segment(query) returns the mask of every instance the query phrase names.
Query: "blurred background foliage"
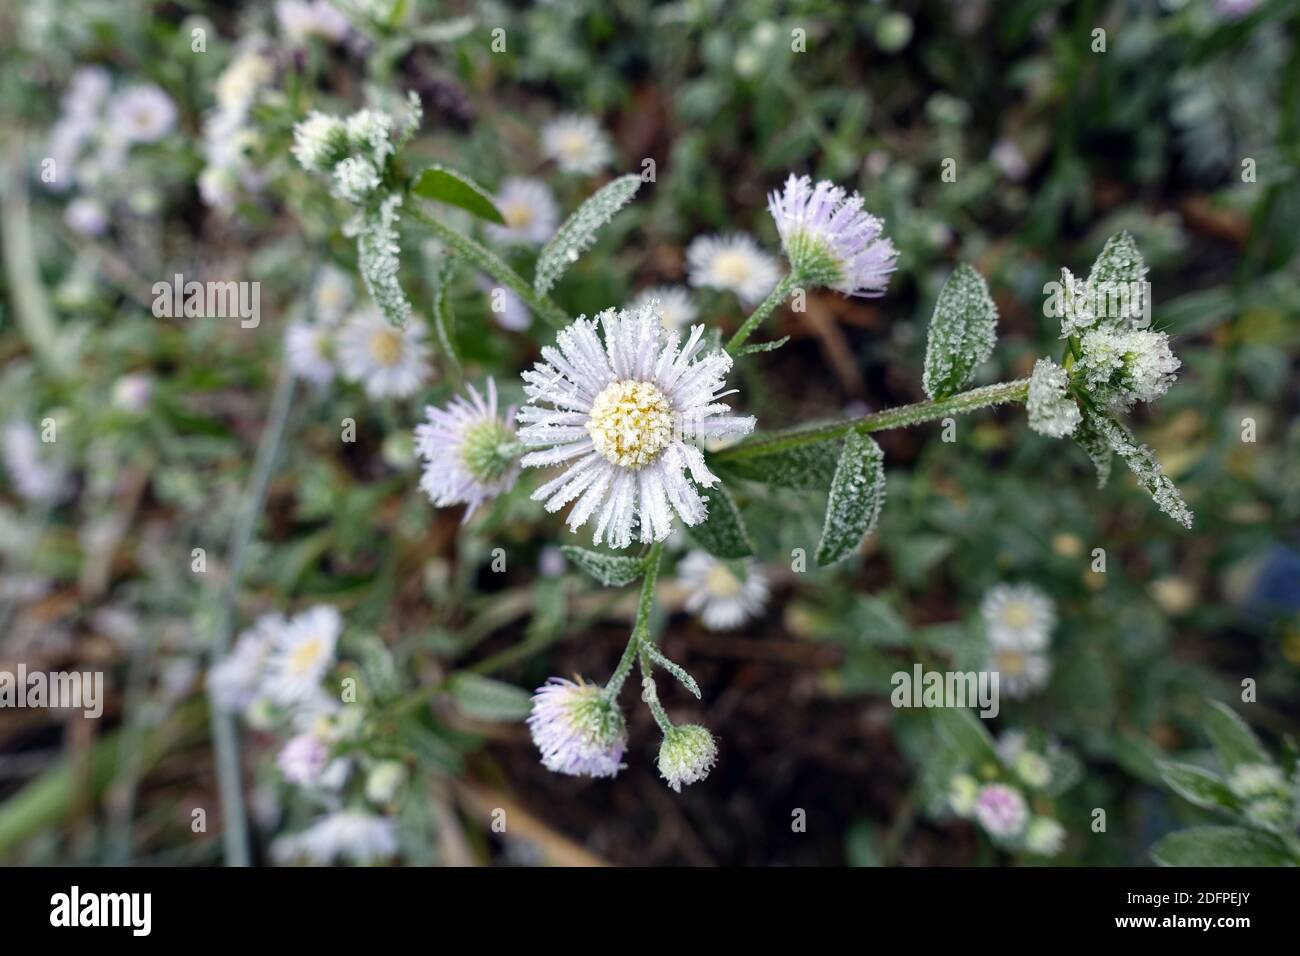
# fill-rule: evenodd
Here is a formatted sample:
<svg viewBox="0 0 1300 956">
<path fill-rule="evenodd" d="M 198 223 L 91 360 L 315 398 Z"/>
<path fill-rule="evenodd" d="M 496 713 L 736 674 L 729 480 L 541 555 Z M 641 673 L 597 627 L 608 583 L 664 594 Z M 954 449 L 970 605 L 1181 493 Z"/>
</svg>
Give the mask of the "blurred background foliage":
<svg viewBox="0 0 1300 956">
<path fill-rule="evenodd" d="M 940 284 L 958 261 L 986 275 L 1001 313 L 999 346 L 978 381 L 1020 377 L 1059 344 L 1040 303 L 1062 265 L 1083 272 L 1109 234 L 1131 230 L 1151 267 L 1155 319 L 1185 364 L 1178 385 L 1136 424 L 1196 510 L 1195 530 L 1183 534 L 1122 474 L 1100 491 L 1081 452 L 1032 434 L 1015 408 L 963 418 L 949 443 L 938 425 L 882 434 L 890 494 L 877 534 L 858 559 L 829 570 L 791 571 L 790 552 L 815 546 L 825 495 L 737 483 L 735 491 L 775 588 L 765 616 L 734 635 L 703 631 L 668 586 L 658 620 L 669 657 L 689 662 L 705 701 L 667 690 L 671 707 L 707 718 L 724 751 L 713 777 L 677 797 L 652 778 L 653 730 L 645 713 L 632 711 L 630 769 L 613 781 L 576 781 L 543 771 L 520 722 L 522 693 L 553 673 L 608 673 L 622 648 L 633 597 L 556 569 L 551 546 L 575 540 L 518 487 L 463 529 L 420 494 L 408 436 L 420 403 L 373 403 L 356 387 L 294 394 L 262 517 L 230 610 L 239 628 L 259 613 L 328 601 L 347 618 L 344 656 L 365 678 L 371 749 L 405 762 L 411 780 L 394 809 L 408 863 L 995 864 L 1009 861 L 968 824 L 936 811 L 946 782 L 945 742 L 926 713 L 889 707 L 889 675 L 919 660 L 977 667 L 979 597 L 998 581 L 1033 583 L 1058 605 L 1050 686 L 1025 702 L 1005 702 L 997 727 L 1030 731 L 1070 748 L 1083 771 L 1056 806 L 1070 836 L 1056 864 L 1142 864 L 1162 834 L 1209 817 L 1163 785 L 1157 760 L 1201 755 L 1209 701 L 1228 700 L 1277 751 L 1300 722 L 1300 426 L 1296 421 L 1300 294 L 1300 20 L 1294 3 L 1136 2 L 676 2 L 435 3 L 355 4 L 347 42 L 289 44 L 270 5 L 29 0 L 0 13 L 0 109 L 5 154 L 0 419 L 55 423 L 71 493 L 44 506 L 0 488 L 0 665 L 107 671 L 106 717 L 95 722 L 29 710 L 0 713 L 0 858 L 10 862 L 219 862 L 222 824 L 203 700 L 205 656 L 231 570 L 227 550 L 278 379 L 283 325 L 310 303 L 311 279 L 324 264 L 355 270 L 329 199 L 287 156 L 291 124 L 306 114 L 416 89 L 427 111 L 411 155 L 463 169 L 490 186 L 508 175 L 546 175 L 567 214 L 599 183 L 542 171 L 535 130 L 561 111 L 592 113 L 613 136 L 620 170 L 656 175 L 554 293 L 571 315 L 610 307 L 649 285 L 684 281 L 683 247 L 697 234 L 738 228 L 777 248 L 764 196 L 794 169 L 859 189 L 900 250 L 899 270 L 879 301 L 812 293 L 806 314 L 781 313 L 770 334 L 793 340 L 740 366 L 741 398 L 765 429 L 919 400 L 925 328 Z M 180 110 L 175 135 L 138 150 L 97 196 L 113 213 L 110 233 L 87 237 L 64 224 L 68 197 L 43 190 L 38 167 L 73 71 L 90 63 L 165 88 Z M 203 118 L 241 37 L 262 36 L 277 65 L 275 92 L 258 103 L 253 151 L 264 187 L 221 215 L 199 198 Z M 511 400 L 549 330 L 501 331 L 472 275 L 454 285 L 455 344 L 468 380 L 495 373 Z M 153 318 L 150 287 L 179 271 L 261 282 L 262 325 Z M 256 860 L 273 834 L 309 813 L 273 775 L 274 740 L 254 730 L 242 738 Z M 404 281 L 419 311 L 433 294 L 418 231 L 408 232 Z M 731 297 L 695 290 L 703 321 L 730 329 L 744 317 Z M 146 375 L 153 391 L 142 408 L 113 397 L 125 375 Z M 441 403 L 458 387 L 458 372 L 440 355 L 442 374 L 422 398 Z M 339 443 L 340 421 L 352 418 L 358 441 Z M 1095 807 L 1107 809 L 1106 833 L 1089 830 Z M 1240 704 L 1244 679 L 1256 682 L 1257 702 Z M 511 820 L 505 835 L 491 829 L 493 808 Z"/>
</svg>

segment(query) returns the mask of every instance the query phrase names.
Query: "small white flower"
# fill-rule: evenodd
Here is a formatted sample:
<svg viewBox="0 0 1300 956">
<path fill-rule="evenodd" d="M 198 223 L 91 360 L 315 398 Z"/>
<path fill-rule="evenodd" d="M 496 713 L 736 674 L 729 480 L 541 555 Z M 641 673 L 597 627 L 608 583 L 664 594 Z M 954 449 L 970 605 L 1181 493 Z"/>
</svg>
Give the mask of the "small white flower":
<svg viewBox="0 0 1300 956">
<path fill-rule="evenodd" d="M 1030 820 L 1025 832 L 1025 846 L 1032 853 L 1044 856 L 1055 856 L 1063 847 L 1066 834 L 1064 827 L 1052 818 L 1036 816 Z"/>
<path fill-rule="evenodd" d="M 1025 651 L 1040 651 L 1047 647 L 1056 619 L 1054 603 L 1038 589 L 1026 584 L 1008 585 L 999 583 L 988 591 L 982 601 L 980 611 L 990 644 L 996 648 L 1007 648 Z"/>
<path fill-rule="evenodd" d="M 397 761 L 389 760 L 377 763 L 368 772 L 365 785 L 366 798 L 375 804 L 382 806 L 392 802 L 406 781 L 407 773 L 405 766 Z"/>
<path fill-rule="evenodd" d="M 74 199 L 68 206 L 64 217 L 65 223 L 74 231 L 85 236 L 100 236 L 107 230 L 109 223 L 107 211 L 102 204 L 95 200 L 85 196 Z"/>
<path fill-rule="evenodd" d="M 369 159 L 350 156 L 340 161 L 333 169 L 331 187 L 331 193 L 338 198 L 351 203 L 361 203 L 381 184 L 380 172 Z"/>
<path fill-rule="evenodd" d="M 718 752 L 716 741 L 710 731 L 699 725 L 684 725 L 673 727 L 667 731 L 661 744 L 658 759 L 658 768 L 661 775 L 671 789 L 680 794 L 683 785 L 689 785 L 706 779 L 717 760 Z"/>
<path fill-rule="evenodd" d="M 959 774 L 952 778 L 949 785 L 948 796 L 949 806 L 958 817 L 969 817 L 973 814 L 979 791 L 979 785 L 976 779 L 968 774 Z"/>
<path fill-rule="evenodd" d="M 1048 785 L 1052 778 L 1052 770 L 1049 761 L 1042 755 L 1035 751 L 1025 750 L 1018 754 L 1012 763 L 1012 767 L 1017 777 L 1031 789 L 1040 790 Z"/>
<path fill-rule="evenodd" d="M 329 330 L 316 323 L 296 320 L 287 327 L 285 340 L 286 359 L 292 372 L 299 377 L 318 386 L 328 385 L 333 379 L 335 371 L 330 355 L 331 340 Z"/>
<path fill-rule="evenodd" d="M 3 448 L 5 464 L 13 485 L 21 497 L 30 502 L 52 504 L 62 499 L 68 491 L 68 477 L 63 466 L 31 426 L 24 421 L 14 420 L 5 426 Z"/>
<path fill-rule="evenodd" d="M 646 289 L 637 294 L 629 308 L 635 312 L 653 306 L 665 330 L 680 330 L 694 321 L 697 317 L 698 311 L 691 299 L 687 289 L 680 286 L 659 286 Z"/>
<path fill-rule="evenodd" d="M 782 191 L 769 194 L 769 209 L 777 226 L 785 253 L 794 271 L 806 281 L 818 283 L 851 296 L 876 296 L 882 294 L 896 265 L 897 253 L 891 241 L 882 234 L 883 222 L 863 209 L 864 201 L 855 191 L 852 195 L 825 179 L 814 186 L 808 176 L 797 177 L 791 174 Z"/>
<path fill-rule="evenodd" d="M 158 85 L 133 85 L 118 93 L 110 103 L 108 118 L 115 132 L 128 142 L 147 143 L 157 142 L 171 131 L 177 119 L 177 109 L 172 99 Z"/>
<path fill-rule="evenodd" d="M 222 123 L 240 123 L 248 113 L 259 90 L 271 82 L 274 76 L 274 65 L 268 58 L 255 51 L 245 51 L 236 56 L 215 81 L 215 94 L 218 110 L 222 117 Z"/>
<path fill-rule="evenodd" d="M 307 702 L 319 695 L 321 679 L 335 659 L 335 649 L 343 625 L 339 613 L 333 606 L 319 605 L 298 614 L 278 633 L 267 666 L 265 692 L 272 701 L 283 706 L 292 706 Z"/>
<path fill-rule="evenodd" d="M 476 277 L 476 284 L 487 294 L 489 310 L 498 325 L 508 331 L 524 331 L 532 325 L 532 312 L 516 292 L 484 274 L 479 273 Z"/>
<path fill-rule="evenodd" d="M 486 400 L 471 386 L 467 388 L 469 399 L 457 395 L 445 408 L 425 407 L 427 422 L 415 428 L 415 450 L 425 463 L 420 486 L 436 507 L 468 504 L 464 520 L 468 520 L 478 506 L 512 488 L 519 474 L 517 443 L 508 411 L 504 418 L 499 414 L 495 381 L 489 377 L 486 387 Z"/>
<path fill-rule="evenodd" d="M 305 787 L 312 786 L 318 781 L 328 762 L 329 754 L 325 743 L 310 733 L 302 733 L 291 738 L 280 751 L 277 757 L 277 765 L 287 781 L 292 784 Z"/>
<path fill-rule="evenodd" d="M 1024 830 L 1029 815 L 1028 806 L 1018 790 L 1002 784 L 991 784 L 983 787 L 979 792 L 973 811 L 975 818 L 989 835 L 1002 839 L 1014 838 Z"/>
<path fill-rule="evenodd" d="M 688 248 L 686 254 L 690 284 L 694 286 L 714 288 L 735 293 L 743 305 L 750 308 L 763 300 L 772 290 L 780 279 L 780 270 L 775 258 L 760 249 L 751 237 L 742 233 L 697 237 Z"/>
<path fill-rule="evenodd" d="M 993 146 L 990 152 L 990 159 L 1005 177 L 1013 181 L 1021 181 L 1028 175 L 1029 165 L 1023 153 L 1013 141 L 1005 139 L 999 139 Z"/>
<path fill-rule="evenodd" d="M 615 702 L 606 699 L 599 685 L 552 678 L 537 690 L 532 700 L 532 709 L 527 721 L 533 741 L 541 753 L 543 766 L 552 771 L 563 774 L 599 778 L 615 776 L 623 766 L 622 759 L 627 743 L 626 723 L 622 713 Z"/>
<path fill-rule="evenodd" d="M 343 270 L 333 265 L 325 265 L 320 271 L 314 283 L 312 291 L 313 320 L 328 326 L 333 326 L 342 318 L 355 299 L 355 287 L 351 276 Z"/>
<path fill-rule="evenodd" d="M 518 412 L 520 442 L 537 450 L 521 459 L 525 468 L 566 464 L 565 473 L 539 487 L 533 496 L 553 512 L 576 500 L 566 524 L 575 531 L 596 515 L 595 544 L 606 539 L 613 548 L 628 548 L 637 527 L 641 542 L 662 541 L 672 532 L 674 512 L 688 525 L 699 524 L 706 516 L 705 502 L 694 486 L 711 487 L 717 482 L 698 447 L 688 442 L 748 434 L 756 424 L 752 417 L 732 415 L 721 401 L 732 359 L 722 350 L 699 356 L 705 329 L 695 325 L 684 345 L 676 333 L 665 333 L 653 312 L 615 312 L 611 308 L 593 320 L 581 318 L 557 335 L 557 346 L 542 348 L 542 361 L 522 376 L 530 403 Z"/>
<path fill-rule="evenodd" d="M 327 0 L 278 0 L 275 7 L 275 13 L 280 29 L 291 44 L 301 46 L 309 39 L 317 37 L 333 43 L 342 42 L 350 28 L 349 20 Z"/>
<path fill-rule="evenodd" d="M 106 69 L 100 66 L 79 67 L 73 75 L 68 88 L 61 100 L 61 105 L 66 116 L 95 121 L 108 97 L 111 87 L 111 75 Z"/>
<path fill-rule="evenodd" d="M 541 180 L 526 178 L 509 178 L 504 180 L 495 198 L 496 205 L 506 225 L 488 224 L 485 231 L 492 240 L 504 244 L 540 245 L 550 239 L 558 225 L 558 210 L 550 189 Z"/>
<path fill-rule="evenodd" d="M 316 821 L 307 829 L 297 834 L 278 838 L 272 845 L 272 856 L 279 863 L 301 860 L 311 865 L 324 866 L 337 861 L 344 861 L 359 865 L 366 865 L 381 862 L 395 855 L 398 848 L 395 825 L 390 819 L 355 810 L 346 810 L 333 813 Z"/>
<path fill-rule="evenodd" d="M 1050 657 L 1044 652 L 1028 651 L 1013 647 L 994 647 L 990 651 L 985 670 L 999 673 L 999 690 L 1014 699 L 1022 699 L 1045 687 L 1052 671 Z"/>
<path fill-rule="evenodd" d="M 258 696 L 268 660 L 276 643 L 288 623 L 280 614 L 267 614 L 258 618 L 250 628 L 241 633 L 233 648 L 208 671 L 207 682 L 208 690 L 219 707 L 228 711 L 240 711 L 250 706 Z"/>
<path fill-rule="evenodd" d="M 428 349 L 422 324 L 416 321 L 409 322 L 402 328 L 395 327 L 376 311 L 368 309 L 355 313 L 342 328 L 336 340 L 336 355 L 344 378 L 363 385 L 368 396 L 373 399 L 389 397 L 401 398 L 414 394 L 431 373 L 431 368 L 427 361 Z"/>
<path fill-rule="evenodd" d="M 118 378 L 114 383 L 111 400 L 114 407 L 126 412 L 135 413 L 142 412 L 147 407 L 154 390 L 154 379 L 145 373 L 128 373 Z"/>
<path fill-rule="evenodd" d="M 555 161 L 561 170 L 568 173 L 587 174 L 594 173 L 607 166 L 612 161 L 612 145 L 594 117 L 566 114 L 552 121 L 542 130 L 542 151 L 547 158 Z"/>
<path fill-rule="evenodd" d="M 1099 405 L 1113 412 L 1127 411 L 1136 401 L 1151 402 L 1163 395 L 1174 382 L 1181 363 L 1171 352 L 1167 335 L 1162 332 L 1097 328 L 1085 332 L 1080 339 L 1080 357 L 1076 366 L 1084 385 Z"/>
<path fill-rule="evenodd" d="M 391 138 L 393 123 L 392 117 L 381 111 L 370 109 L 363 109 L 349 116 L 346 121 L 346 129 L 349 142 L 353 149 L 357 150 L 377 168 L 382 168 L 386 160 L 395 150 Z"/>
<path fill-rule="evenodd" d="M 744 562 L 742 575 L 738 575 L 731 565 L 703 551 L 696 550 L 691 552 L 678 564 L 678 578 L 687 591 L 686 610 L 699 616 L 705 627 L 714 630 L 730 630 L 738 627 L 762 613 L 768 594 L 767 580 L 756 561 L 750 559 Z"/>
<path fill-rule="evenodd" d="M 1287 787 L 1285 778 L 1281 769 L 1271 764 L 1252 763 L 1238 765 L 1232 772 L 1227 781 L 1229 789 L 1238 797 L 1247 800 L 1270 796 L 1287 796 Z"/>
<path fill-rule="evenodd" d="M 1072 434 L 1082 420 L 1082 413 L 1068 392 L 1069 380 L 1068 372 L 1048 358 L 1041 358 L 1035 364 L 1030 380 L 1027 401 L 1028 426 L 1035 431 L 1053 438 L 1059 438 Z"/>
</svg>

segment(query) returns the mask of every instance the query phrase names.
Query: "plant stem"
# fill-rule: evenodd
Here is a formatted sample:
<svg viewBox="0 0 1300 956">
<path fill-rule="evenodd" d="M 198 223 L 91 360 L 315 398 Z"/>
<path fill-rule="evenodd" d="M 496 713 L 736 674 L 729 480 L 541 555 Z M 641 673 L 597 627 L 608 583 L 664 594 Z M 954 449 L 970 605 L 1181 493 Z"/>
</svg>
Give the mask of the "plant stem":
<svg viewBox="0 0 1300 956">
<path fill-rule="evenodd" d="M 781 279 L 773 290 L 744 322 L 725 346 L 725 351 L 733 357 L 753 332 L 788 296 L 796 286 L 799 280 L 795 273 L 791 272 Z"/>
<path fill-rule="evenodd" d="M 482 271 L 487 273 L 515 292 L 533 312 L 555 327 L 562 328 L 570 322 L 569 316 L 547 296 L 536 294 L 532 286 L 499 257 L 476 241 L 447 226 L 412 203 L 405 211 L 408 216 L 427 226 L 457 254 Z"/>
<path fill-rule="evenodd" d="M 642 701 L 646 703 L 662 732 L 666 735 L 674 728 L 672 722 L 658 697 L 656 684 L 652 675 L 652 663 L 646 642 L 639 642 L 639 661 L 642 674 Z"/>
<path fill-rule="evenodd" d="M 933 400 L 887 409 L 858 418 L 824 425 L 798 428 L 746 440 L 715 455 L 717 461 L 734 460 L 766 456 L 794 448 L 838 439 L 855 430 L 866 433 L 913 425 L 1002 403 L 1024 401 L 1028 392 L 1029 380 L 1023 379 L 976 388 L 939 400 Z"/>
<path fill-rule="evenodd" d="M 226 654 L 229 647 L 235 603 L 250 543 L 263 506 L 274 463 L 282 440 L 295 389 L 295 379 L 287 364 L 282 362 L 265 427 L 256 452 L 252 475 L 244 492 L 241 510 L 236 517 L 227 549 L 227 581 L 217 600 L 211 625 L 210 659 L 213 664 Z M 231 866 L 248 866 L 250 862 L 241 780 L 238 739 L 232 715 L 221 709 L 209 693 L 209 719 L 212 731 L 223 820 L 222 836 L 226 863 Z"/>
<path fill-rule="evenodd" d="M 604 695 L 611 702 L 616 699 L 632 667 L 643 640 L 649 639 L 649 616 L 653 606 L 654 595 L 663 549 L 663 542 L 655 542 L 646 557 L 639 603 L 633 628 L 628 642 L 617 666 L 606 685 Z"/>
</svg>

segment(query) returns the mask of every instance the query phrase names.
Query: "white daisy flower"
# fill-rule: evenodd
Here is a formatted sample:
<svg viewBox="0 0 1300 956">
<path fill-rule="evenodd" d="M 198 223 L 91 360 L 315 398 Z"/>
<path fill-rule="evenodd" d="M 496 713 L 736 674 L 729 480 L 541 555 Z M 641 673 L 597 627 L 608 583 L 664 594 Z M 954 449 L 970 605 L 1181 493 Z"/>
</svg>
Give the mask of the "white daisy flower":
<svg viewBox="0 0 1300 956">
<path fill-rule="evenodd" d="M 114 407 L 126 412 L 137 413 L 144 411 L 148 405 L 154 390 L 154 380 L 150 375 L 143 373 L 128 373 L 118 378 L 114 383 L 111 395 L 111 402 Z"/>
<path fill-rule="evenodd" d="M 1020 181 L 1026 178 L 1029 172 L 1029 163 L 1020 148 L 1012 141 L 1007 139 L 1000 139 L 993 146 L 988 157 L 1006 178 L 1015 181 Z"/>
<path fill-rule="evenodd" d="M 207 689 L 219 707 L 228 711 L 240 711 L 251 705 L 258 696 L 266 665 L 276 642 L 287 625 L 285 618 L 279 614 L 267 614 L 258 618 L 250 628 L 241 633 L 232 649 L 208 671 Z"/>
<path fill-rule="evenodd" d="M 1064 827 L 1056 820 L 1048 817 L 1036 816 L 1030 820 L 1025 832 L 1025 847 L 1032 853 L 1044 856 L 1054 856 L 1063 848 L 1066 835 Z"/>
<path fill-rule="evenodd" d="M 149 84 L 131 86 L 118 93 L 109 104 L 108 119 L 115 132 L 126 142 L 153 143 L 161 139 L 173 129 L 177 118 L 177 109 L 172 99 L 158 86 Z"/>
<path fill-rule="evenodd" d="M 1051 599 L 1036 588 L 1027 584 L 1008 585 L 999 583 L 988 591 L 981 602 L 980 611 L 990 645 L 996 648 L 1007 648 L 1024 651 L 1039 651 L 1046 648 L 1056 621 L 1055 606 Z"/>
<path fill-rule="evenodd" d="M 780 270 L 776 259 L 761 249 L 750 236 L 742 233 L 702 236 L 693 240 L 686 252 L 689 280 L 692 286 L 714 288 L 735 293 L 743 305 L 750 308 L 762 301 L 772 290 L 780 279 Z"/>
<path fill-rule="evenodd" d="M 299 47 L 314 36 L 333 43 L 342 42 L 351 27 L 348 19 L 327 0 L 278 0 L 275 6 L 275 13 L 280 29 L 291 44 Z"/>
<path fill-rule="evenodd" d="M 551 678 L 535 692 L 527 721 L 533 741 L 541 753 L 543 766 L 552 771 L 563 774 L 596 778 L 613 777 L 623 768 L 622 759 L 627 743 L 627 731 L 624 717 L 617 704 L 605 698 L 602 687 L 580 680 L 576 683 L 560 678 Z"/>
<path fill-rule="evenodd" d="M 555 161 L 560 169 L 565 172 L 581 174 L 592 174 L 609 165 L 612 159 L 612 146 L 607 136 L 594 117 L 570 114 L 565 114 L 552 121 L 542 130 L 542 151 L 547 158 Z"/>
<path fill-rule="evenodd" d="M 330 263 L 321 268 L 313 285 L 312 296 L 313 317 L 315 321 L 332 326 L 339 322 L 355 300 L 355 288 L 351 275 Z"/>
<path fill-rule="evenodd" d="M 292 372 L 299 377 L 318 386 L 328 385 L 333 379 L 336 370 L 330 358 L 331 339 L 329 330 L 314 322 L 296 321 L 287 326 L 285 343 L 286 359 Z"/>
<path fill-rule="evenodd" d="M 849 296 L 877 296 L 882 294 L 896 265 L 897 252 L 889 239 L 882 234 L 883 222 L 863 210 L 864 199 L 856 192 L 851 194 L 825 179 L 814 185 L 808 176 L 797 177 L 791 174 L 782 191 L 769 194 L 769 209 L 778 229 L 784 250 L 793 270 L 806 281 L 819 283 Z"/>
<path fill-rule="evenodd" d="M 28 501 L 49 504 L 55 503 L 64 497 L 68 490 L 67 474 L 64 468 L 32 427 L 24 421 L 15 420 L 5 425 L 3 447 L 4 461 L 13 485 L 21 497 Z"/>
<path fill-rule="evenodd" d="M 712 630 L 731 630 L 762 613 L 768 594 L 767 577 L 752 558 L 744 562 L 743 576 L 739 576 L 730 564 L 700 550 L 694 550 L 687 554 L 677 566 L 677 578 L 687 591 L 685 610 L 698 616 L 706 627 Z"/>
<path fill-rule="evenodd" d="M 1051 671 L 1050 657 L 1044 652 L 1024 650 L 1016 646 L 992 647 L 984 670 L 999 673 L 999 689 L 1014 699 L 1022 699 L 1042 689 L 1047 684 Z"/>
<path fill-rule="evenodd" d="M 296 834 L 278 838 L 272 845 L 272 858 L 281 863 L 300 860 L 311 865 L 324 866 L 339 861 L 362 865 L 382 862 L 396 854 L 398 848 L 395 824 L 391 819 L 353 810 L 335 812 L 316 821 L 306 830 Z"/>
<path fill-rule="evenodd" d="M 268 661 L 264 690 L 272 701 L 283 706 L 292 706 L 309 701 L 320 694 L 320 682 L 335 658 L 335 649 L 343 625 L 339 613 L 333 606 L 319 605 L 297 614 L 278 633 Z"/>
<path fill-rule="evenodd" d="M 108 97 L 112 82 L 110 73 L 100 65 L 77 68 L 71 79 L 67 90 L 61 99 L 61 103 L 65 116 L 95 121 L 101 109 Z"/>
<path fill-rule="evenodd" d="M 973 811 L 975 818 L 990 835 L 1002 839 L 1009 839 L 1017 836 L 1024 830 L 1029 817 L 1029 810 L 1022 794 L 1014 788 L 1001 784 L 988 784 L 981 789 L 975 803 Z"/>
<path fill-rule="evenodd" d="M 377 310 L 367 309 L 353 314 L 340 331 L 336 343 L 336 355 L 344 379 L 362 384 L 371 399 L 390 397 L 400 398 L 414 394 L 431 374 L 431 367 L 427 361 L 428 349 L 422 324 L 412 320 L 401 328 L 393 326 Z"/>
<path fill-rule="evenodd" d="M 629 309 L 636 311 L 654 306 L 662 324 L 666 330 L 679 330 L 693 322 L 697 317 L 698 311 L 691 299 L 688 290 L 681 286 L 666 285 L 648 288 L 638 293 Z"/>
<path fill-rule="evenodd" d="M 425 407 L 427 423 L 415 427 L 415 450 L 425 463 L 420 485 L 436 508 L 462 504 L 468 505 L 464 518 L 466 522 L 480 504 L 507 491 L 516 481 L 519 473 L 518 444 L 511 422 L 512 412 L 499 415 L 496 383 L 489 377 L 486 386 L 486 401 L 471 385 L 467 389 L 470 398 L 456 396 L 443 408 Z"/>
<path fill-rule="evenodd" d="M 674 511 L 688 526 L 702 522 L 707 508 L 695 486 L 711 487 L 718 482 L 693 441 L 748 434 L 756 424 L 752 416 L 734 416 L 721 400 L 732 357 L 719 350 L 700 357 L 704 327 L 695 325 L 684 345 L 676 332 L 664 332 L 657 317 L 649 310 L 617 312 L 609 309 L 592 321 L 582 317 L 557 335 L 557 346 L 542 348 L 543 360 L 522 376 L 530 403 L 518 412 L 520 442 L 538 450 L 523 456 L 525 468 L 565 464 L 565 473 L 541 486 L 532 496 L 553 512 L 576 500 L 566 524 L 574 531 L 596 516 L 594 543 L 623 548 L 630 546 L 636 528 L 641 542 L 662 541 L 672 532 Z"/>
<path fill-rule="evenodd" d="M 280 751 L 276 759 L 277 765 L 287 782 L 299 786 L 310 786 L 316 783 L 325 769 L 329 756 L 328 749 L 323 742 L 313 734 L 303 733 L 291 738 Z"/>
<path fill-rule="evenodd" d="M 489 237 L 497 243 L 539 245 L 550 239 L 559 224 L 558 209 L 550 189 L 540 180 L 528 178 L 509 178 L 504 180 L 495 198 L 496 205 L 505 221 L 505 225 L 489 224 L 485 227 Z"/>
<path fill-rule="evenodd" d="M 65 210 L 64 220 L 68 227 L 81 235 L 92 236 L 102 235 L 108 228 L 109 220 L 107 211 L 101 203 L 94 199 L 85 196 L 74 199 Z"/>
</svg>

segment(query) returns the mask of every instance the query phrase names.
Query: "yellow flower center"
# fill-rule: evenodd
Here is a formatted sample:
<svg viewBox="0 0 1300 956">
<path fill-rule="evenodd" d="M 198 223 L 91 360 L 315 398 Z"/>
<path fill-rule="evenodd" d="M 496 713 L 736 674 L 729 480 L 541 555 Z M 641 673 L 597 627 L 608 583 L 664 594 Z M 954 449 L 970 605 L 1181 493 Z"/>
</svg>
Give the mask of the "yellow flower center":
<svg viewBox="0 0 1300 956">
<path fill-rule="evenodd" d="M 1024 672 L 1026 662 L 1025 657 L 1021 652 L 1005 651 L 998 654 L 998 670 L 1010 676 L 1015 676 Z"/>
<path fill-rule="evenodd" d="M 1027 628 L 1031 624 L 1032 618 L 1029 608 L 1025 605 L 1020 603 L 1015 603 L 1005 607 L 1002 613 L 1003 622 L 1007 627 L 1018 630 Z"/>
<path fill-rule="evenodd" d="M 533 223 L 534 216 L 532 207 L 522 202 L 507 205 L 501 209 L 502 216 L 508 226 L 515 228 L 523 228 Z"/>
<path fill-rule="evenodd" d="M 296 676 L 309 672 L 313 666 L 320 657 L 323 650 L 323 642 L 316 637 L 303 642 L 293 649 L 289 656 L 289 669 Z"/>
<path fill-rule="evenodd" d="M 734 597 L 742 591 L 742 584 L 738 577 L 724 564 L 718 562 L 709 571 L 705 583 L 707 591 L 713 596 L 719 598 L 727 598 Z"/>
<path fill-rule="evenodd" d="M 751 274 L 751 261 L 744 253 L 732 250 L 719 253 L 714 262 L 714 271 L 723 281 L 737 283 L 746 280 Z"/>
<path fill-rule="evenodd" d="M 661 390 L 653 383 L 630 380 L 612 382 L 595 398 L 586 426 L 597 451 L 612 463 L 626 468 L 639 469 L 652 462 L 673 439 L 674 410 Z"/>
<path fill-rule="evenodd" d="M 578 132 L 570 132 L 563 135 L 558 142 L 559 151 L 567 157 L 573 160 L 579 160 L 585 157 L 588 151 L 588 141 L 586 136 Z"/>
<path fill-rule="evenodd" d="M 375 361 L 384 366 L 392 366 L 398 363 L 402 355 L 402 339 L 400 333 L 393 329 L 384 328 L 379 330 L 372 334 L 369 344 L 371 354 Z"/>
</svg>

